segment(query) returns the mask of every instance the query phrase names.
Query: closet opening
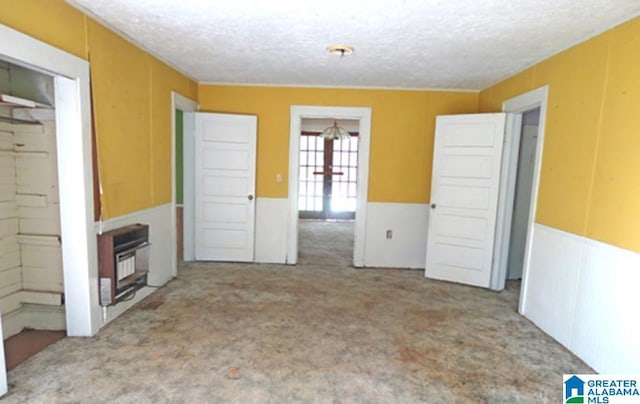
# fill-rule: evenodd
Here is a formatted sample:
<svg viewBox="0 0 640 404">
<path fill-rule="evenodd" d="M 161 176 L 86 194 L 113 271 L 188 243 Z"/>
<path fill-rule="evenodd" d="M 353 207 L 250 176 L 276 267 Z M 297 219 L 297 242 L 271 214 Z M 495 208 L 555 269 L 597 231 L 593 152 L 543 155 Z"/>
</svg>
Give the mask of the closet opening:
<svg viewBox="0 0 640 404">
<path fill-rule="evenodd" d="M 60 205 L 58 179 L 54 85 L 54 77 L 0 59 L 0 167 L 0 275 L 0 303 L 7 369 L 12 368 L 47 346 L 66 336 L 66 323 L 64 301 L 64 287 L 61 245 Z"/>
</svg>

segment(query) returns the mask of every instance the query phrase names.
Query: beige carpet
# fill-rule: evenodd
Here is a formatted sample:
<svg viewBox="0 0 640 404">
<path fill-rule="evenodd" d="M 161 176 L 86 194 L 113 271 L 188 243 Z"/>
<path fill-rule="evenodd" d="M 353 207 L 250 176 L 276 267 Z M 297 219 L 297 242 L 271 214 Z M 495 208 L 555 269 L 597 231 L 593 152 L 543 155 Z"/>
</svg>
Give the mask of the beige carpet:
<svg viewBox="0 0 640 404">
<path fill-rule="evenodd" d="M 44 402 L 139 403 L 289 403 L 558 403 L 562 393 L 562 373 L 591 373 L 591 369 L 517 313 L 518 283 L 511 283 L 506 291 L 499 293 L 424 279 L 422 271 L 379 269 L 363 269 L 308 263 L 297 266 L 199 263 L 181 265 L 177 278 L 103 329 L 93 338 L 64 338 L 8 373 L 10 392 L 4 403 Z"/>
<path fill-rule="evenodd" d="M 298 263 L 302 265 L 311 264 L 321 264 L 327 266 L 352 266 L 353 260 L 354 229 L 355 221 L 331 221 L 299 220 L 298 236 L 299 243 L 298 250 Z"/>
</svg>

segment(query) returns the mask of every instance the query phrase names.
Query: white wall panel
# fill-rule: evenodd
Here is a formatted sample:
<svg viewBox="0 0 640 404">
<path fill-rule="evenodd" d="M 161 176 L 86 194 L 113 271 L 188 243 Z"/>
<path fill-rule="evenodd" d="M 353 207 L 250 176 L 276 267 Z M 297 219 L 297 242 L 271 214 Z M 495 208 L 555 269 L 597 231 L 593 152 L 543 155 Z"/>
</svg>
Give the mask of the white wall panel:
<svg viewBox="0 0 640 404">
<path fill-rule="evenodd" d="M 571 349 L 597 370 L 604 373 L 620 373 L 637 374 L 640 370 L 640 321 L 638 321 L 638 310 L 640 306 L 640 254 L 585 238 L 585 251 L 576 300 Z"/>
<path fill-rule="evenodd" d="M 8 201 L 0 202 L 0 219 L 7 219 L 14 218 L 18 216 L 18 212 L 15 200 L 11 201 Z"/>
<path fill-rule="evenodd" d="M 550 335 L 575 353 L 599 373 L 637 373 L 640 369 L 640 350 L 637 345 L 640 340 L 640 324 L 637 320 L 637 310 L 640 305 L 639 287 L 640 283 L 640 254 L 535 223 L 533 235 L 530 266 L 526 274 L 521 305 L 523 314 Z"/>
<path fill-rule="evenodd" d="M 427 226 L 428 204 L 374 203 L 367 203 L 367 222 L 365 238 L 365 266 L 374 267 L 417 268 L 424 268 Z M 289 201 L 284 198 L 257 198 L 256 213 L 256 230 L 255 261 L 262 263 L 286 263 L 288 217 Z M 386 230 L 392 230 L 392 239 L 386 239 Z"/>
<path fill-rule="evenodd" d="M 570 325 L 573 321 L 573 316 L 577 287 L 583 252 L 581 240 L 571 237 L 553 237 L 554 233 L 552 229 L 537 225 L 534 229 L 530 268 L 527 279 L 527 289 L 532 292 L 526 295 L 527 317 L 565 346 L 569 345 L 571 338 L 571 329 Z"/>
<path fill-rule="evenodd" d="M 261 263 L 286 263 L 286 258 L 289 202 L 287 198 L 256 198 L 256 220 L 255 243 L 255 261 Z"/>
<path fill-rule="evenodd" d="M 5 219 L 0 219 L 0 237 L 13 236 L 17 235 L 19 230 L 18 229 L 18 221 L 17 216 L 13 218 Z"/>
<path fill-rule="evenodd" d="M 393 203 L 368 203 L 366 227 L 364 265 L 371 267 L 425 268 L 427 227 L 429 205 L 425 204 Z M 387 240 L 386 236 L 389 229 L 392 233 L 392 238 Z"/>
</svg>

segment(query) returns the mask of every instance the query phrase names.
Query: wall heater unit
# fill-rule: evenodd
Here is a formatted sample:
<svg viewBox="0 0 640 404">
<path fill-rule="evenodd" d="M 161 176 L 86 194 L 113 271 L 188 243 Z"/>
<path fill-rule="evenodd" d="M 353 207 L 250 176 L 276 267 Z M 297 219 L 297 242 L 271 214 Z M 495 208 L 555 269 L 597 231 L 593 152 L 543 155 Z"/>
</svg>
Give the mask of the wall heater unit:
<svg viewBox="0 0 640 404">
<path fill-rule="evenodd" d="M 105 306 L 114 305 L 128 298 L 141 288 L 147 285 L 147 276 L 149 268 L 149 250 L 150 244 L 148 240 L 149 226 L 144 224 L 136 224 L 105 232 L 98 236 L 99 276 L 100 305 Z"/>
</svg>

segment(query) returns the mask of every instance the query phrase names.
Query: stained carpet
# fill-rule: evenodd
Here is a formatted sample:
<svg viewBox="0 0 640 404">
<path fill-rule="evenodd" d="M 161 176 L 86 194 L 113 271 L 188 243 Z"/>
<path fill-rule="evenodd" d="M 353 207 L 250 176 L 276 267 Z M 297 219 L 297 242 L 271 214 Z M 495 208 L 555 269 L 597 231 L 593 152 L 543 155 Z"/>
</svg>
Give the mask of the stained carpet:
<svg viewBox="0 0 640 404">
<path fill-rule="evenodd" d="M 590 368 L 516 312 L 519 284 L 513 282 L 501 293 L 425 279 L 421 271 L 381 269 L 360 269 L 301 260 L 298 266 L 213 263 L 181 264 L 178 277 L 90 338 L 66 338 L 36 355 L 8 373 L 10 388 L 6 403 L 41 402 L 144 403 L 186 402 L 209 403 L 543 403 L 558 402 L 562 392 L 562 373 L 592 373 Z"/>
</svg>

